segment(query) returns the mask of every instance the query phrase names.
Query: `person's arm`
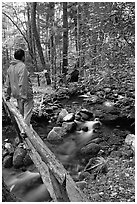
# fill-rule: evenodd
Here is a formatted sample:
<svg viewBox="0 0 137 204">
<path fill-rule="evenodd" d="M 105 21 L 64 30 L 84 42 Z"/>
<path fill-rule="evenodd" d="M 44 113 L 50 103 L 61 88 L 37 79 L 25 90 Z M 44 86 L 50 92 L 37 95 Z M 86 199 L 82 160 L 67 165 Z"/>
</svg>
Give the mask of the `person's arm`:
<svg viewBox="0 0 137 204">
<path fill-rule="evenodd" d="M 8 71 L 7 72 L 7 73 L 5 85 L 5 89 L 4 93 L 5 91 L 5 96 L 6 100 L 9 100 L 11 96 L 11 88 L 9 76 Z"/>
<path fill-rule="evenodd" d="M 19 71 L 19 85 L 18 83 L 19 87 L 19 93 L 20 97 L 22 100 L 26 100 L 27 98 L 28 84 L 28 72 L 25 66 L 26 65 L 22 66 L 20 70 Z"/>
</svg>

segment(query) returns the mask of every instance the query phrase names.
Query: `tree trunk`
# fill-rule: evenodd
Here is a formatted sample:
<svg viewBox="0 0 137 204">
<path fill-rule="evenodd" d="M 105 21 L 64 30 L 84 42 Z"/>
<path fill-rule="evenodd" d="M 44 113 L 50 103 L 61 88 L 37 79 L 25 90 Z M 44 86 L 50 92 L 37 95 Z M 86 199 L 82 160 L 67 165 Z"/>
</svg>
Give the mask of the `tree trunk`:
<svg viewBox="0 0 137 204">
<path fill-rule="evenodd" d="M 75 40 L 76 48 L 76 52 L 78 52 L 79 48 L 78 50 L 78 45 L 77 32 L 77 14 L 78 13 L 74 14 L 74 20 L 75 30 L 74 34 L 75 32 Z M 75 5 L 76 7 L 77 5 L 77 1 Z"/>
<path fill-rule="evenodd" d="M 63 2 L 63 59 L 62 72 L 64 75 L 64 79 L 66 83 L 66 78 L 68 63 L 68 21 L 67 6 L 67 2 Z"/>
<path fill-rule="evenodd" d="M 79 7 L 79 2 L 77 5 L 77 42 L 78 56 L 78 65 L 80 65 L 80 20 Z"/>
<path fill-rule="evenodd" d="M 29 45 L 28 47 L 29 51 L 32 61 L 33 67 L 36 72 L 38 72 L 38 68 L 37 63 L 36 56 L 35 43 L 34 38 L 32 34 L 32 29 L 30 15 L 30 7 L 28 2 L 27 5 L 27 11 L 28 25 L 28 38 L 27 36 Z M 40 86 L 39 75 L 37 75 L 37 78 L 38 86 Z"/>
<path fill-rule="evenodd" d="M 33 2 L 32 4 L 31 15 L 31 20 L 33 33 L 35 40 L 37 48 L 41 62 L 43 69 L 43 70 L 47 69 L 47 73 L 45 74 L 47 82 L 47 85 L 50 85 L 51 83 L 50 76 L 49 72 L 50 73 L 49 67 L 46 67 L 46 65 L 42 49 L 40 41 L 40 38 L 38 34 L 36 23 L 36 10 L 37 2 Z"/>
</svg>

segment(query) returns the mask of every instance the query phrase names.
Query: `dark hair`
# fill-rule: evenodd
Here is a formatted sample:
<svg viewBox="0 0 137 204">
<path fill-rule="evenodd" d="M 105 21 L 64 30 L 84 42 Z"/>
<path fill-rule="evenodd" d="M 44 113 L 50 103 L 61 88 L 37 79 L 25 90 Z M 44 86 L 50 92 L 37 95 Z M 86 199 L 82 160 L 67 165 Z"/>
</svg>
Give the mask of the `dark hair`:
<svg viewBox="0 0 137 204">
<path fill-rule="evenodd" d="M 20 49 L 16 50 L 14 54 L 14 58 L 17 60 L 22 60 L 22 57 L 26 56 L 25 55 L 25 54 L 24 50 Z"/>
</svg>

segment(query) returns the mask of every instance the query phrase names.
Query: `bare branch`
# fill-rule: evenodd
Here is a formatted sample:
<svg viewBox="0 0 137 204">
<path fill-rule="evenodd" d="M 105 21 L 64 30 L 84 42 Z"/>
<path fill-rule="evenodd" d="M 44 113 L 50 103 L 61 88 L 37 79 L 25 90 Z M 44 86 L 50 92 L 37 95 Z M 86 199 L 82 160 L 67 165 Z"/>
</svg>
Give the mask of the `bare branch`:
<svg viewBox="0 0 137 204">
<path fill-rule="evenodd" d="M 20 18 L 19 18 L 15 8 L 8 4 L 4 3 L 3 2 L 4 5 L 12 9 L 13 9 L 14 14 L 15 14 L 17 19 L 21 24 L 22 27 L 25 32 L 27 33 L 27 31 L 24 26 L 23 23 Z"/>
<path fill-rule="evenodd" d="M 4 15 L 9 19 L 10 19 L 10 20 L 15 26 L 24 38 L 27 43 L 28 45 L 29 43 L 26 37 L 19 27 L 18 26 L 11 18 L 10 16 L 9 16 L 4 12 L 1 13 Z"/>
</svg>

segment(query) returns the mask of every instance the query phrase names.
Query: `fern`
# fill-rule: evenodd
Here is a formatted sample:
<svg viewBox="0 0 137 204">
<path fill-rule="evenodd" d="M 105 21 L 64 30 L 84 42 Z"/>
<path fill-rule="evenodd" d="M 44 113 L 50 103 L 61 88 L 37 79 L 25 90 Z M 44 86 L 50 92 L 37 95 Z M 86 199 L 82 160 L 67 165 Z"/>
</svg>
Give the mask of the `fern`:
<svg viewBox="0 0 137 204">
<path fill-rule="evenodd" d="M 95 161 L 93 163 L 93 159 L 90 159 L 84 170 L 85 171 L 96 173 L 96 174 L 107 173 L 108 169 L 108 164 L 107 166 L 108 160 L 103 158 L 104 157 L 97 157 Z"/>
</svg>

